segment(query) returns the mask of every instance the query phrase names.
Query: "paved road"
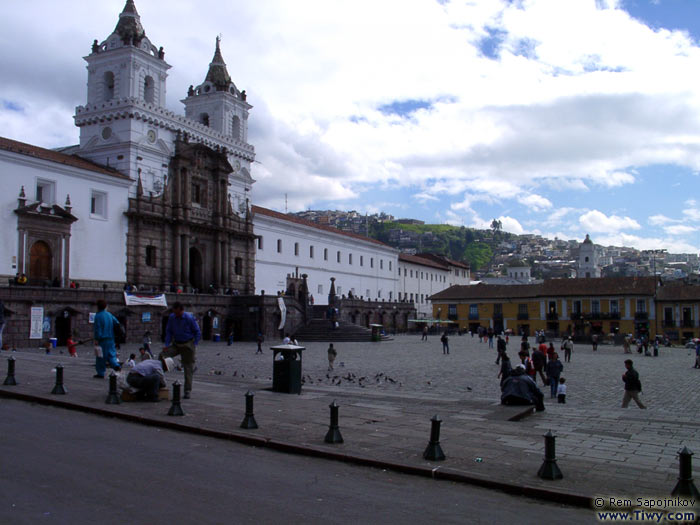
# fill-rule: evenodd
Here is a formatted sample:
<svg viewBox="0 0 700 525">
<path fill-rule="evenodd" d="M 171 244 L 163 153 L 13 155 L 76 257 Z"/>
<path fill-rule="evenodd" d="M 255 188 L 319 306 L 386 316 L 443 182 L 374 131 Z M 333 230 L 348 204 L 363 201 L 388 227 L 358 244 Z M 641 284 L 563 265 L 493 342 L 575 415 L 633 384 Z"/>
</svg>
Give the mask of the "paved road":
<svg viewBox="0 0 700 525">
<path fill-rule="evenodd" d="M 594 519 L 591 511 L 540 503 L 474 487 L 410 477 L 374 469 L 360 468 L 322 460 L 281 454 L 240 445 L 16 401 L 0 400 L 2 471 L 0 478 L 0 522 L 7 523 L 219 523 L 530 523 L 543 522 L 590 523 Z"/>
</svg>

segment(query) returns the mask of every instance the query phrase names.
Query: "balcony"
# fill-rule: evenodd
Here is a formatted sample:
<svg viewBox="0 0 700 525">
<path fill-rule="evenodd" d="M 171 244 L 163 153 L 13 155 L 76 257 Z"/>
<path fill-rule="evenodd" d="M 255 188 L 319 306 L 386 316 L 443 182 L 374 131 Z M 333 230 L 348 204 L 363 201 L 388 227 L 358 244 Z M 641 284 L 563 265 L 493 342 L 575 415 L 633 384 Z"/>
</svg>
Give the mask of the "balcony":
<svg viewBox="0 0 700 525">
<path fill-rule="evenodd" d="M 664 319 L 663 323 L 663 327 L 667 328 L 671 328 L 676 326 L 675 323 L 676 322 L 672 319 Z"/>
<path fill-rule="evenodd" d="M 558 319 L 558 313 L 556 312 L 548 312 L 546 318 L 549 321 L 557 321 Z"/>
<path fill-rule="evenodd" d="M 648 314 L 647 312 L 643 312 L 637 311 L 635 314 L 635 321 L 647 321 L 648 319 Z"/>
<path fill-rule="evenodd" d="M 469 313 L 468 318 L 468 320 L 477 321 L 479 320 L 479 314 Z"/>
<path fill-rule="evenodd" d="M 694 327 L 694 323 L 693 322 L 691 319 L 684 319 L 682 322 L 682 327 L 685 328 L 692 328 Z"/>
<path fill-rule="evenodd" d="M 501 313 L 494 313 L 492 318 L 494 319 L 492 320 L 503 320 L 503 314 Z"/>
<path fill-rule="evenodd" d="M 517 318 L 517 320 L 529 320 L 529 313 L 518 313 Z"/>
<path fill-rule="evenodd" d="M 591 312 L 589 313 L 577 314 L 581 319 L 590 320 L 620 320 L 620 312 Z"/>
</svg>

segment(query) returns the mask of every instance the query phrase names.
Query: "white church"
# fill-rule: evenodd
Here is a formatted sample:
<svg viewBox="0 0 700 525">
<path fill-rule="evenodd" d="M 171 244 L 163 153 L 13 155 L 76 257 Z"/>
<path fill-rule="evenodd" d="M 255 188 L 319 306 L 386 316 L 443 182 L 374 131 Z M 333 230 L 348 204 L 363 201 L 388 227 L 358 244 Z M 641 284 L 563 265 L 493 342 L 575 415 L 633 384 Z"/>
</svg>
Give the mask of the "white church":
<svg viewBox="0 0 700 525">
<path fill-rule="evenodd" d="M 191 86 L 183 99 L 184 116 L 166 109 L 166 89 L 169 66 L 164 51 L 147 37 L 133 0 L 127 0 L 114 31 L 102 42 L 95 40 L 87 57 L 87 102 L 75 109 L 74 124 L 80 128 L 79 145 L 52 150 L 0 137 L 0 217 L 5 227 L 0 232 L 0 278 L 9 279 L 25 274 L 30 284 L 47 284 L 65 287 L 77 282 L 83 287 L 121 287 L 125 281 L 157 290 L 169 287 L 233 289 L 243 294 L 283 292 L 287 275 L 307 273 L 310 292 L 319 304 L 326 303 L 332 277 L 336 278 L 336 294 L 372 300 L 413 302 L 422 316 L 431 316 L 429 296 L 455 284 L 470 284 L 469 266 L 433 256 L 403 256 L 395 249 L 373 239 L 322 226 L 250 204 L 255 149 L 248 141 L 248 117 L 252 107 L 227 72 L 218 37 L 205 80 Z"/>
</svg>

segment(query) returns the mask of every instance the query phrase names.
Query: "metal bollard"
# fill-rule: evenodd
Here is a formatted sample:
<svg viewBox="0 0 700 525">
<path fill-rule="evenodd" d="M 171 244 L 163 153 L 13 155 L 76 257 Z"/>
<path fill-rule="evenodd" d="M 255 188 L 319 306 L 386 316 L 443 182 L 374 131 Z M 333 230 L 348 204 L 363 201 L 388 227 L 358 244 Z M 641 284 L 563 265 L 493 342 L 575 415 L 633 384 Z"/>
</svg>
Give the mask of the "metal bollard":
<svg viewBox="0 0 700 525">
<path fill-rule="evenodd" d="M 167 415 L 172 416 L 185 416 L 184 412 L 181 406 L 181 384 L 176 380 L 173 384 L 173 396 L 172 403 Z"/>
<path fill-rule="evenodd" d="M 434 415 L 431 419 L 431 427 L 430 440 L 423 454 L 423 458 L 430 461 L 441 461 L 447 459 L 440 445 L 440 434 L 441 420 L 438 415 Z"/>
<path fill-rule="evenodd" d="M 335 400 L 329 405 L 330 409 L 330 424 L 329 429 L 325 437 L 324 442 L 332 444 L 339 444 L 344 442 L 344 441 L 340 432 L 338 423 L 339 419 L 338 414 L 339 405 L 338 405 Z"/>
<path fill-rule="evenodd" d="M 15 358 L 11 356 L 8 360 L 8 371 L 6 379 L 4 381 L 3 385 L 8 386 L 16 386 L 17 384 L 15 377 Z"/>
<path fill-rule="evenodd" d="M 239 428 L 248 429 L 257 429 L 258 425 L 255 419 L 254 414 L 254 395 L 251 391 L 247 391 L 245 395 L 245 416 Z"/>
<path fill-rule="evenodd" d="M 684 447 L 679 453 L 679 472 L 678 481 L 671 494 L 673 496 L 692 498 L 696 500 L 700 499 L 700 493 L 693 482 L 692 471 L 692 458 L 693 452 L 684 446 Z"/>
<path fill-rule="evenodd" d="M 108 394 L 106 398 L 106 404 L 120 404 L 120 400 L 117 389 L 117 376 L 113 370 L 109 377 L 109 389 Z"/>
<path fill-rule="evenodd" d="M 545 452 L 544 461 L 537 474 L 539 478 L 551 480 L 562 479 L 563 475 L 556 462 L 555 449 L 555 437 L 550 430 L 544 435 L 545 441 Z"/>
<path fill-rule="evenodd" d="M 68 393 L 64 386 L 63 381 L 63 366 L 59 364 L 56 367 L 56 382 L 54 387 L 51 393 L 58 395 L 64 395 Z"/>
</svg>

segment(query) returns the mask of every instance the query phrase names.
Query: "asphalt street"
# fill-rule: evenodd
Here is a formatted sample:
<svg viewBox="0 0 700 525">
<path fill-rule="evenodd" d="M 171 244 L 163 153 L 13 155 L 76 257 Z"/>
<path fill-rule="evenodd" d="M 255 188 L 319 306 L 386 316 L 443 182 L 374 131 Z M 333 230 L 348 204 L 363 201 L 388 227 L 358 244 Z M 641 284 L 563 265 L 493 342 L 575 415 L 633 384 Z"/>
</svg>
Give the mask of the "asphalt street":
<svg viewBox="0 0 700 525">
<path fill-rule="evenodd" d="M 595 520 L 592 511 L 547 504 L 474 487 L 407 476 L 381 470 L 350 466 L 318 459 L 283 454 L 222 441 L 17 401 L 0 400 L 0 523 L 150 523 L 539 523 L 543 522 L 589 523 Z"/>
</svg>

